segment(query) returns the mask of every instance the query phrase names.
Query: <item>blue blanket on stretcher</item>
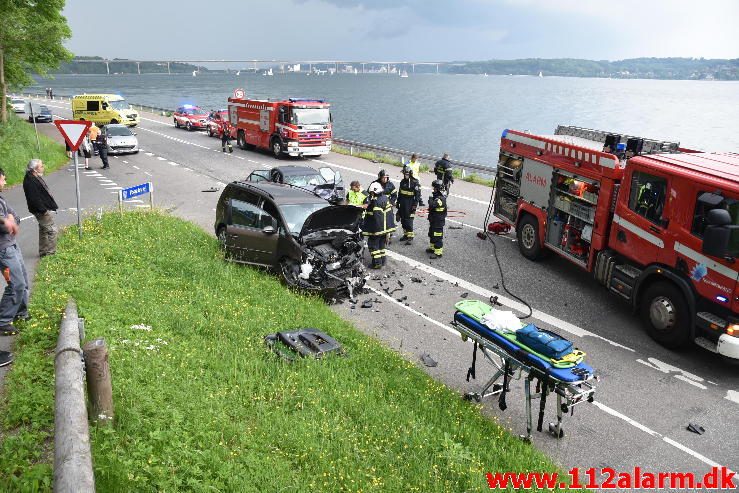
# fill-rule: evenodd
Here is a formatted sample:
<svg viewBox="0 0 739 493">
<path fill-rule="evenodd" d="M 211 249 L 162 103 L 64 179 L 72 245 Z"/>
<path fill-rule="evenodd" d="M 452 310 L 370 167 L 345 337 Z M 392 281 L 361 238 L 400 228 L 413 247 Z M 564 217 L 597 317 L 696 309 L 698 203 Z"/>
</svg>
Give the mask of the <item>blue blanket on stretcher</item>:
<svg viewBox="0 0 739 493">
<path fill-rule="evenodd" d="M 454 316 L 455 321 L 473 331 L 504 350 L 519 361 L 525 364 L 532 366 L 541 371 L 553 379 L 560 381 L 569 383 L 576 382 L 587 379 L 594 374 L 593 368 L 582 362 L 570 368 L 556 368 L 548 361 L 523 349 L 485 325 L 477 321 L 471 317 L 461 312 L 456 312 Z"/>
</svg>

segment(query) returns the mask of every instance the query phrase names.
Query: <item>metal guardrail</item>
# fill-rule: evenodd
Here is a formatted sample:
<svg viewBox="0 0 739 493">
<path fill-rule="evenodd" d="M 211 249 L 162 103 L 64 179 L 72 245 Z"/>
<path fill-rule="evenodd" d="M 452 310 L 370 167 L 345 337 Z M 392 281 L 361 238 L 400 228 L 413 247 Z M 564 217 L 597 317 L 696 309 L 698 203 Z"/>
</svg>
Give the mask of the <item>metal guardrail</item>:
<svg viewBox="0 0 739 493">
<path fill-rule="evenodd" d="M 359 152 L 366 150 L 397 158 L 400 162 L 406 163 L 414 152 L 380 145 L 359 142 L 347 139 L 333 138 L 333 144 L 349 149 L 351 156 L 356 148 Z M 466 173 L 474 173 L 482 175 L 494 175 L 497 167 L 463 161 L 450 160 L 454 167 L 461 170 L 464 177 Z M 171 109 L 138 104 L 130 103 L 132 107 L 141 111 L 147 111 L 163 115 L 168 115 L 172 113 Z M 442 156 L 438 156 L 416 152 L 415 153 L 420 163 L 427 165 L 429 169 L 433 169 L 434 164 Z M 65 100 L 71 100 L 72 95 L 54 95 L 54 99 Z M 48 99 L 47 94 L 33 93 L 29 93 L 28 96 Z"/>
<path fill-rule="evenodd" d="M 400 149 L 359 142 L 345 139 L 334 138 L 333 143 L 341 147 L 348 148 L 352 156 L 357 151 L 367 150 L 387 156 L 397 157 L 401 162 L 406 163 L 414 152 Z M 453 166 L 458 169 L 462 170 L 463 174 L 469 172 L 486 175 L 494 175 L 496 171 L 495 167 L 488 166 L 476 163 L 461 161 L 450 160 Z M 435 163 L 442 156 L 438 156 L 415 152 L 418 159 L 421 164 L 426 164 L 432 170 Z"/>
</svg>

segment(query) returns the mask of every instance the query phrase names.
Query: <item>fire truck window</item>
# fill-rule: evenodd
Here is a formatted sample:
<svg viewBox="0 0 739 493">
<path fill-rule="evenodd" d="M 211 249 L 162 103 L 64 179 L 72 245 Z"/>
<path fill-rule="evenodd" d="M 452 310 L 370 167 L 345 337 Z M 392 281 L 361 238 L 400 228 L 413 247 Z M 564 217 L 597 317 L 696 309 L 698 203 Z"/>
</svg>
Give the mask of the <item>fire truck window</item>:
<svg viewBox="0 0 739 493">
<path fill-rule="evenodd" d="M 666 197 L 667 183 L 665 178 L 660 177 L 637 171 L 632 174 L 629 204 L 629 208 L 638 214 L 644 217 L 655 224 L 661 224 L 663 211 Z"/>
</svg>

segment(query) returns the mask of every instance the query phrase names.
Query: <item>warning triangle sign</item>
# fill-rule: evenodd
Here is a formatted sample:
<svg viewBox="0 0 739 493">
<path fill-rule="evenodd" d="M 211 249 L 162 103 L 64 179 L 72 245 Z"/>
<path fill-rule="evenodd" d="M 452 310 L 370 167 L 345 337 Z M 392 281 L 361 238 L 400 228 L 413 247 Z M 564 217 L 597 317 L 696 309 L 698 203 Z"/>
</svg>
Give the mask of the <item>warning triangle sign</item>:
<svg viewBox="0 0 739 493">
<path fill-rule="evenodd" d="M 88 121 L 66 120 L 55 120 L 54 123 L 57 127 L 72 151 L 76 151 L 81 143 L 89 128 L 92 122 Z"/>
</svg>

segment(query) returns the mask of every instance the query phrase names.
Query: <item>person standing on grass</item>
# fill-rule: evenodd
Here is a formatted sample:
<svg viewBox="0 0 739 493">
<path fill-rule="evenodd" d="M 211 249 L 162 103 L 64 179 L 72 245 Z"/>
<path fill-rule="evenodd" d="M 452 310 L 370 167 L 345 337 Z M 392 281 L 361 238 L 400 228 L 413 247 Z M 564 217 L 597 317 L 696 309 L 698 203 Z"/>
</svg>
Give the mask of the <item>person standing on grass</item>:
<svg viewBox="0 0 739 493">
<path fill-rule="evenodd" d="M 56 254 L 57 230 L 55 226 L 54 217 L 58 207 L 43 177 L 44 171 L 44 163 L 39 159 L 33 159 L 29 162 L 23 183 L 23 187 L 29 211 L 37 218 L 39 229 L 39 257 Z"/>
<path fill-rule="evenodd" d="M 18 331 L 12 322 L 18 320 L 27 320 L 31 318 L 28 312 L 28 278 L 22 254 L 16 242 L 16 238 L 19 231 L 19 220 L 17 214 L 5 201 L 4 197 L 0 196 L 0 270 L 5 275 L 7 284 L 0 300 L 0 336 L 15 335 Z M 0 167 L 0 192 L 4 189 L 6 182 L 5 172 Z"/>
</svg>

